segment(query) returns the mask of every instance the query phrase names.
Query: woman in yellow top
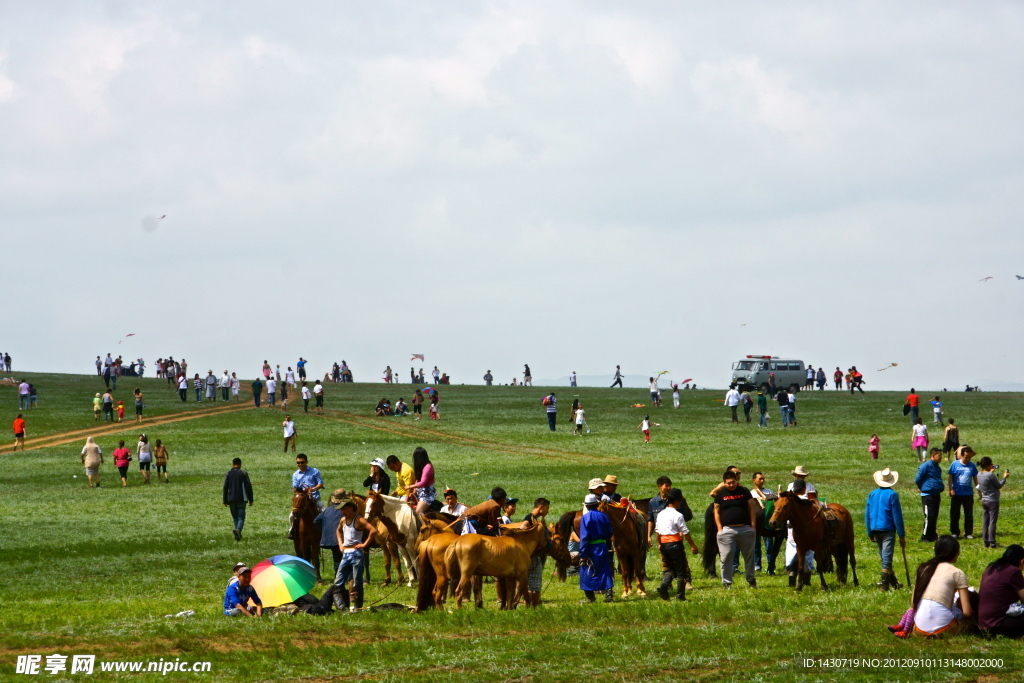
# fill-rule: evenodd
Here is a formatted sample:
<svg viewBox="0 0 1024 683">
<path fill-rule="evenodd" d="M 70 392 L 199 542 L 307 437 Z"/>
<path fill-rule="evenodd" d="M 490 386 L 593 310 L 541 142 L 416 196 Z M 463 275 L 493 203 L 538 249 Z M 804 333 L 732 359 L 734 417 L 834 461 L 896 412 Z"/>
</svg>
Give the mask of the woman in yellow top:
<svg viewBox="0 0 1024 683">
<path fill-rule="evenodd" d="M 400 497 L 404 500 L 408 494 L 414 490 L 413 485 L 415 481 L 415 474 L 413 468 L 407 464 L 400 461 L 398 457 L 390 454 L 386 460 L 386 464 L 389 470 L 397 473 L 397 485 L 392 495 Z"/>
<path fill-rule="evenodd" d="M 102 400 L 100 393 L 96 393 L 93 401 L 93 405 L 94 417 L 96 421 L 100 421 L 101 417 Z"/>
</svg>

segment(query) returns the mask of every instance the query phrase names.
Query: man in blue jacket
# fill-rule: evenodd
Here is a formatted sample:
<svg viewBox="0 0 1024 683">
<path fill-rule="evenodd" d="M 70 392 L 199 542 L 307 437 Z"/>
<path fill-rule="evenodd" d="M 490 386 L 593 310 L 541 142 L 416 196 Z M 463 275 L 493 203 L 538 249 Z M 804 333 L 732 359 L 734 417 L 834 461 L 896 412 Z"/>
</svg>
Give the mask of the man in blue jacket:
<svg viewBox="0 0 1024 683">
<path fill-rule="evenodd" d="M 344 489 L 338 489 L 333 492 L 328 505 L 314 520 L 314 524 L 320 528 L 321 532 L 320 548 L 331 549 L 334 566 L 334 573 L 336 576 L 343 556 L 337 537 L 337 533 L 342 517 L 340 507 L 345 501 L 348 494 Z"/>
<path fill-rule="evenodd" d="M 579 584 L 585 595 L 584 602 L 595 602 L 595 591 L 604 592 L 606 602 L 613 602 L 613 568 L 611 551 L 609 547 L 611 543 L 612 527 L 608 516 L 596 509 L 601 501 L 593 494 L 588 494 L 584 501 L 586 510 L 580 520 L 580 548 L 579 557 L 580 561 Z"/>
<path fill-rule="evenodd" d="M 901 507 L 898 495 L 892 488 L 899 479 L 898 473 L 886 468 L 874 473 L 873 477 L 878 487 L 868 495 L 865 515 L 865 524 L 870 540 L 876 543 L 879 549 L 881 560 L 881 579 L 878 585 L 881 590 L 886 591 L 891 587 L 899 589 L 903 587 L 897 580 L 892 568 L 895 540 L 897 534 L 901 548 L 905 548 L 905 531 Z"/>
<path fill-rule="evenodd" d="M 942 461 L 942 449 L 932 447 L 929 459 L 924 461 L 919 467 L 915 479 L 915 483 L 920 493 L 925 519 L 925 524 L 920 541 L 932 543 L 937 540 L 937 522 L 942 494 L 945 490 L 942 467 L 938 464 Z"/>
</svg>

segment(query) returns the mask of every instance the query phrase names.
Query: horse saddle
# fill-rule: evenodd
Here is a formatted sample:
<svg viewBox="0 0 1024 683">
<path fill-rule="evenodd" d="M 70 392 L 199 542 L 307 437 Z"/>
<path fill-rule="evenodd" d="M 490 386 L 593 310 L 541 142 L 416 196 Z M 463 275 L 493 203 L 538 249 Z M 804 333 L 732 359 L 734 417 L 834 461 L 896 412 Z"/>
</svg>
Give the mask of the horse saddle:
<svg viewBox="0 0 1024 683">
<path fill-rule="evenodd" d="M 824 541 L 826 546 L 830 547 L 836 544 L 839 540 L 839 535 L 841 526 L 841 522 L 836 511 L 828 507 L 821 508 L 821 515 L 825 522 L 825 526 Z"/>
</svg>

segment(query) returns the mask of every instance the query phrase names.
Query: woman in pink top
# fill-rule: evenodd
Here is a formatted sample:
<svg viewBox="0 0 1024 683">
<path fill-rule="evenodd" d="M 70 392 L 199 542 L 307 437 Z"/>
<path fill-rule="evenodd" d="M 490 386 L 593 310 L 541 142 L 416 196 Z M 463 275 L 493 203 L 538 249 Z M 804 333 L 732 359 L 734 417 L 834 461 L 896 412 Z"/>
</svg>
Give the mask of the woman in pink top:
<svg viewBox="0 0 1024 683">
<path fill-rule="evenodd" d="M 123 487 L 127 487 L 127 475 L 129 464 L 132 460 L 130 450 L 125 447 L 125 443 L 123 440 L 119 442 L 118 448 L 114 450 L 113 455 L 115 463 L 120 475 Z"/>
<path fill-rule="evenodd" d="M 416 496 L 417 502 L 416 511 L 423 514 L 430 510 L 436 499 L 434 468 L 425 449 L 417 446 L 413 454 L 413 465 L 415 481 L 413 485 L 416 489 Z"/>
</svg>

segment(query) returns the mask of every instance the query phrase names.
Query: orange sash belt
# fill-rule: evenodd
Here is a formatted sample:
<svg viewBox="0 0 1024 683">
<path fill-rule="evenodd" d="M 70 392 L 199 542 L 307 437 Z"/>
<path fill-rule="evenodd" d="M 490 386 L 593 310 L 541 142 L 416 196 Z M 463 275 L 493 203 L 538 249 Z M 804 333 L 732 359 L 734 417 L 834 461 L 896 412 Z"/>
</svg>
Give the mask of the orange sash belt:
<svg viewBox="0 0 1024 683">
<path fill-rule="evenodd" d="M 666 543 L 681 542 L 682 538 L 680 534 L 675 534 L 671 535 L 659 535 L 659 543 Z"/>
</svg>

